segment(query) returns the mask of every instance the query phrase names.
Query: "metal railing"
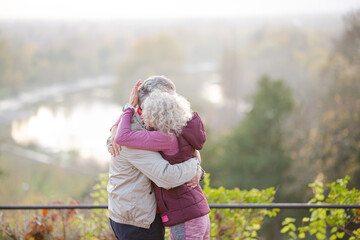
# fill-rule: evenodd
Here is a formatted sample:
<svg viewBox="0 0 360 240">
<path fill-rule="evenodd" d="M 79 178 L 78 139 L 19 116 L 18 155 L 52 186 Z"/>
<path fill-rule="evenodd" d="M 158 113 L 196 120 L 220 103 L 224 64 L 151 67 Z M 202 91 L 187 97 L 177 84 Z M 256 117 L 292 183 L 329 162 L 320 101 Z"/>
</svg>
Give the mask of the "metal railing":
<svg viewBox="0 0 360 240">
<path fill-rule="evenodd" d="M 215 209 L 222 209 L 226 208 L 233 209 L 260 209 L 258 208 L 272 209 L 276 208 L 281 209 L 306 209 L 317 208 L 340 209 L 360 209 L 360 204 L 317 204 L 295 203 L 273 203 L 271 204 L 209 204 L 210 208 Z M 81 205 L 0 205 L 0 210 L 20 210 L 41 209 L 107 209 L 109 205 L 103 204 L 105 205 L 86 205 Z"/>
</svg>

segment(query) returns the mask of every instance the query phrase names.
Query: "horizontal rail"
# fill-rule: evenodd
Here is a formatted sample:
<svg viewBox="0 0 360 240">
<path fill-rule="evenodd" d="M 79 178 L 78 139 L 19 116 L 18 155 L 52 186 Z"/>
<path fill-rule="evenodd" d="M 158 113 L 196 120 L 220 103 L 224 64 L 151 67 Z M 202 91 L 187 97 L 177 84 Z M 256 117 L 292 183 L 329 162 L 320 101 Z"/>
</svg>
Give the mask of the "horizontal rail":
<svg viewBox="0 0 360 240">
<path fill-rule="evenodd" d="M 322 208 L 330 208 L 351 209 L 355 209 L 360 208 L 360 204 L 317 204 L 295 203 L 274 203 L 272 204 L 210 204 L 208 205 L 212 208 L 242 208 L 240 209 L 252 208 L 256 209 L 261 208 L 274 209 L 272 208 L 287 209 L 301 209 Z"/>
<path fill-rule="evenodd" d="M 345 209 L 360 209 L 360 204 L 317 204 L 295 203 L 274 203 L 272 204 L 209 204 L 210 208 L 219 209 L 227 209 L 225 208 L 232 209 L 257 209 L 262 208 L 271 209 L 275 208 L 284 209 L 309 209 L 314 208 Z M 21 210 L 42 209 L 107 209 L 108 205 L 103 205 L 0 205 L 0 210 Z"/>
</svg>

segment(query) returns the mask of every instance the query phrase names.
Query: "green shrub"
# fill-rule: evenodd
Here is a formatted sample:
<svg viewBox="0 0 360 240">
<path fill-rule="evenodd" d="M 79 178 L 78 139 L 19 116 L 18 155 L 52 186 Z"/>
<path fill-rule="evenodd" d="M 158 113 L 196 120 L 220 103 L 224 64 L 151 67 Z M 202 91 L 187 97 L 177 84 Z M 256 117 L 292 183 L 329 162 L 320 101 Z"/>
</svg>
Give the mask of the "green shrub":
<svg viewBox="0 0 360 240">
<path fill-rule="evenodd" d="M 295 223 L 295 219 L 291 218 L 287 218 L 282 222 L 283 228 L 281 229 L 281 233 L 288 235 L 290 239 L 305 239 L 307 235 L 309 236 L 316 237 L 316 239 L 327 239 L 331 240 L 342 239 L 346 236 L 350 240 L 360 239 L 360 228 L 356 229 L 350 229 L 349 225 L 355 226 L 360 223 L 360 209 L 354 209 L 350 210 L 342 209 L 336 209 L 314 208 L 310 210 L 311 216 L 302 218 L 301 227 L 296 228 Z M 324 184 L 318 180 L 308 185 L 313 189 L 314 196 L 308 203 L 323 204 L 360 204 L 360 191 L 356 189 L 348 190 L 347 185 L 350 178 L 347 176 L 343 179 L 338 179 L 337 181 L 327 185 L 330 189 L 328 196 L 325 199 L 324 190 Z"/>
<path fill-rule="evenodd" d="M 34 211 L 35 215 L 29 219 L 20 226 L 16 224 L 21 217 L 18 212 L 9 218 L 9 215 L 6 216 L 9 221 L 3 221 L 0 225 L 0 234 L 4 237 L 15 239 L 23 239 L 25 233 L 30 239 L 39 233 L 45 239 L 60 239 L 65 237 L 67 239 L 115 239 L 109 224 L 108 213 L 106 209 L 97 209 L 88 211 L 66 210 L 43 210 L 42 214 L 38 211 Z M 253 239 L 258 239 L 258 232 L 262 225 L 265 216 L 274 217 L 279 210 L 277 209 L 270 210 L 264 209 L 212 209 L 210 213 L 211 225 L 211 233 L 212 239 L 244 239 L 248 240 Z M 274 188 L 270 188 L 263 190 L 252 189 L 250 190 L 241 190 L 237 188 L 230 190 L 223 187 L 217 188 L 211 188 L 209 174 L 204 181 L 204 186 L 203 190 L 209 204 L 216 203 L 232 204 L 251 203 L 270 203 L 273 201 L 275 192 Z M 95 205 L 102 204 L 107 204 L 108 195 L 106 190 L 108 177 L 107 174 L 101 174 L 91 196 Z M 169 239 L 169 231 L 167 228 L 166 235 L 166 239 Z M 19 228 L 23 229 L 20 231 L 14 231 Z M 70 204 L 78 204 L 76 201 Z M 12 233 L 15 237 L 10 237 Z M 60 201 L 56 204 L 62 204 Z"/>
<path fill-rule="evenodd" d="M 211 236 L 215 239 L 229 239 L 233 240 L 238 239 L 244 239 L 248 240 L 253 239 L 258 239 L 258 232 L 262 225 L 265 216 L 273 217 L 277 215 L 278 209 L 274 209 L 270 210 L 266 209 L 212 209 L 210 213 L 211 225 Z M 255 189 L 247 190 L 241 190 L 237 188 L 230 190 L 223 187 L 215 188 L 210 188 L 210 179 L 208 175 L 204 182 L 204 186 L 203 191 L 207 199 L 209 204 L 222 203 L 226 204 L 265 203 L 273 203 L 275 192 L 274 188 L 270 188 L 262 190 Z"/>
</svg>

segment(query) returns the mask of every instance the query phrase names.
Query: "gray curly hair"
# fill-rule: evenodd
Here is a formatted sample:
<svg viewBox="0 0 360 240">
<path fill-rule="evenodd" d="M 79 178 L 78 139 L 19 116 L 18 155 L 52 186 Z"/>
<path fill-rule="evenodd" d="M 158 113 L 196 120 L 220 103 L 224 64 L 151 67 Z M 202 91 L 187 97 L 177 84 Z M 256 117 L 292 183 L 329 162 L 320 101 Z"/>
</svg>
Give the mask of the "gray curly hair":
<svg viewBox="0 0 360 240">
<path fill-rule="evenodd" d="M 181 134 L 182 129 L 192 117 L 192 112 L 190 104 L 185 98 L 178 94 L 159 90 L 153 90 L 148 96 L 143 103 L 142 116 L 144 123 L 146 127 L 152 127 L 156 129 L 164 132 L 170 135 L 174 133 L 177 135 Z"/>
<path fill-rule="evenodd" d="M 142 109 L 142 105 L 147 97 L 148 97 L 150 93 L 157 89 L 161 91 L 172 93 L 176 93 L 176 88 L 174 83 L 168 78 L 164 76 L 151 76 L 145 80 L 139 88 L 138 91 L 138 104 L 141 109 Z"/>
</svg>

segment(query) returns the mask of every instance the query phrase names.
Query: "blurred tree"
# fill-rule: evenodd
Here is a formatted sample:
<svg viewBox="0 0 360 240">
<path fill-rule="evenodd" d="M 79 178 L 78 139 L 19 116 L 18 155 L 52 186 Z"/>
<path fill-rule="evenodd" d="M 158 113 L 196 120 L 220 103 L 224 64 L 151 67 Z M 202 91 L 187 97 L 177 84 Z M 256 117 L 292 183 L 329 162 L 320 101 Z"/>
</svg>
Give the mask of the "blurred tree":
<svg viewBox="0 0 360 240">
<path fill-rule="evenodd" d="M 351 65 L 360 64 L 360 9 L 356 11 L 345 16 L 344 21 L 344 32 L 339 41 L 337 42 L 336 47 L 337 52 L 343 56 Z"/>
<path fill-rule="evenodd" d="M 233 129 L 231 135 L 225 138 L 223 143 L 218 151 L 217 157 L 221 163 L 217 170 L 225 186 L 230 187 L 251 188 L 253 187 L 261 189 L 286 183 L 285 174 L 290 165 L 289 157 L 287 156 L 283 146 L 286 140 L 285 137 L 284 123 L 286 118 L 293 108 L 294 104 L 291 90 L 280 80 L 272 80 L 267 77 L 263 77 L 258 84 L 258 89 L 252 100 L 252 109 L 247 115 L 242 123 L 237 127 Z"/>
<path fill-rule="evenodd" d="M 350 14 L 345 17 L 345 31 L 337 43 L 333 54 L 326 69 L 331 81 L 327 94 L 322 103 L 323 111 L 319 121 L 319 128 L 313 129 L 312 137 L 315 144 L 312 150 L 312 157 L 319 174 L 324 174 L 328 181 L 333 181 L 348 175 L 354 179 L 353 183 L 358 187 L 360 186 L 360 76 L 360 10 Z"/>
<path fill-rule="evenodd" d="M 114 89 L 114 97 L 122 102 L 127 101 L 131 89 L 133 85 L 137 80 L 141 79 L 143 80 L 152 75 L 165 75 L 171 78 L 172 80 L 183 74 L 185 69 L 184 55 L 178 43 L 169 35 L 154 35 L 156 36 L 145 37 L 136 42 L 133 46 L 127 58 L 122 63 L 119 68 L 118 80 Z"/>
<path fill-rule="evenodd" d="M 287 172 L 291 165 L 291 162 L 285 144 L 288 138 L 286 122 L 288 117 L 294 106 L 294 102 L 291 89 L 281 80 L 273 80 L 267 77 L 263 77 L 258 83 L 256 92 L 252 98 L 252 108 L 243 121 L 236 127 L 230 130 L 231 132 L 229 136 L 223 138 L 222 143 L 217 142 L 219 146 L 211 140 L 210 144 L 212 148 L 210 152 L 213 156 L 204 155 L 204 159 L 210 158 L 209 168 L 215 183 L 223 184 L 228 187 L 238 187 L 242 189 L 258 188 L 263 189 L 270 187 L 278 187 L 276 194 L 276 202 L 287 202 L 289 195 L 284 189 L 288 188 L 289 176 Z M 279 231 L 280 221 L 277 217 L 271 225 L 265 224 L 264 231 L 267 240 L 274 232 L 276 240 Z"/>
<path fill-rule="evenodd" d="M 307 130 L 293 138 L 289 139 L 290 153 L 292 160 L 292 167 L 291 172 L 296 178 L 293 191 L 305 193 L 300 197 L 308 197 L 309 191 L 304 191 L 307 183 L 316 179 L 322 181 L 333 181 L 348 175 L 355 180 L 350 183 L 356 187 L 360 187 L 360 85 L 360 71 L 359 67 L 360 61 L 360 10 L 347 15 L 344 19 L 344 32 L 336 42 L 331 55 L 328 59 L 323 71 L 325 74 L 322 81 L 325 94 L 320 96 L 319 111 L 318 117 L 316 119 L 317 123 Z"/>
</svg>

